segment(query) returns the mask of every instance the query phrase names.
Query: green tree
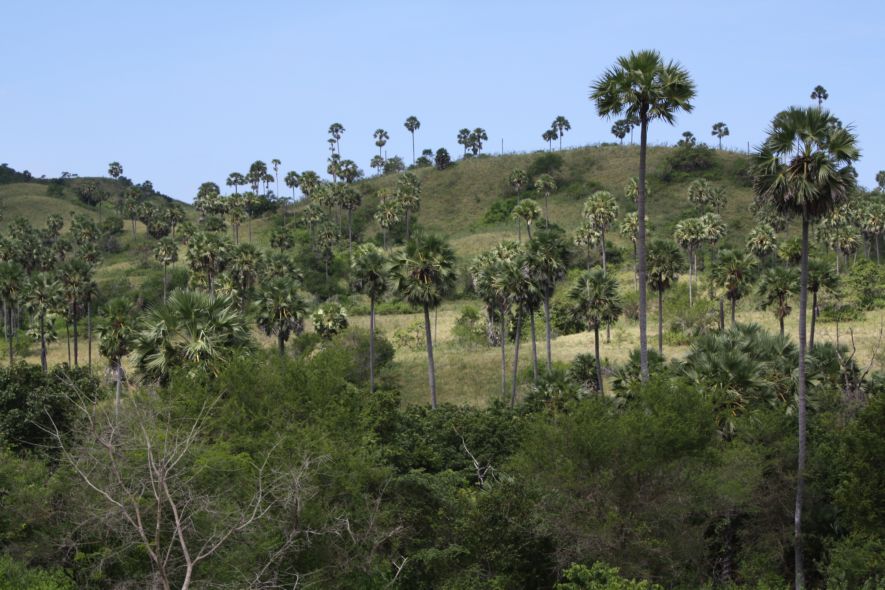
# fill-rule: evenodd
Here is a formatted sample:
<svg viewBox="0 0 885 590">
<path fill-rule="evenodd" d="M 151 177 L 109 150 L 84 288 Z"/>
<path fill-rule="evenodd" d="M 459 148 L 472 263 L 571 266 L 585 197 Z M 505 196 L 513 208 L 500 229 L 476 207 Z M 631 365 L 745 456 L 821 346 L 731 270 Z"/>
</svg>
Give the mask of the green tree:
<svg viewBox="0 0 885 590">
<path fill-rule="evenodd" d="M 799 314 L 798 420 L 799 443 L 795 516 L 795 584 L 797 589 L 805 588 L 802 536 L 802 516 L 807 448 L 806 431 L 806 315 L 808 284 L 808 230 L 811 222 L 824 216 L 849 197 L 856 184 L 856 174 L 852 165 L 859 157 L 856 137 L 851 129 L 838 125 L 836 117 L 819 107 L 809 109 L 793 107 L 776 115 L 768 131 L 766 140 L 754 155 L 754 189 L 759 197 L 785 216 L 800 215 L 802 226 L 802 242 Z"/>
<path fill-rule="evenodd" d="M 757 287 L 762 309 L 772 309 L 779 322 L 780 335 L 784 337 L 784 320 L 792 310 L 788 300 L 798 292 L 799 273 L 796 269 L 776 266 L 764 270 L 760 276 L 759 283 Z"/>
<path fill-rule="evenodd" d="M 227 278 L 231 287 L 231 294 L 239 303 L 241 313 L 245 313 L 247 302 L 250 301 L 261 274 L 264 261 L 264 255 L 258 248 L 251 244 L 242 244 L 232 248 L 226 267 Z"/>
<path fill-rule="evenodd" d="M 125 299 L 117 297 L 107 302 L 102 312 L 102 320 L 99 324 L 99 351 L 101 355 L 107 358 L 115 378 L 115 407 L 119 407 L 124 376 L 123 359 L 130 353 L 135 326 L 135 321 L 131 303 Z"/>
<path fill-rule="evenodd" d="M 775 231 L 773 227 L 764 223 L 758 225 L 751 230 L 746 241 L 746 249 L 761 260 L 768 258 L 777 251 L 777 239 Z"/>
<path fill-rule="evenodd" d="M 406 120 L 404 124 L 405 128 L 409 131 L 412 137 L 412 142 L 413 164 L 415 161 L 415 142 L 414 140 L 415 132 L 420 128 L 421 124 L 417 117 L 413 116 L 409 116 Z"/>
<path fill-rule="evenodd" d="M 603 272 L 606 272 L 606 253 L 605 238 L 607 230 L 619 215 L 619 208 L 613 195 L 607 191 L 595 191 L 585 202 L 583 208 L 583 217 L 588 222 L 600 233 L 600 237 L 599 241 L 602 265 Z"/>
<path fill-rule="evenodd" d="M 817 259 L 809 260 L 808 271 L 808 289 L 812 296 L 812 304 L 811 308 L 812 312 L 809 337 L 809 350 L 813 350 L 815 337 L 816 320 L 820 313 L 818 302 L 819 294 L 821 290 L 835 291 L 839 285 L 839 276 L 827 262 Z"/>
<path fill-rule="evenodd" d="M 26 290 L 26 302 L 31 312 L 37 316 L 40 343 L 41 347 L 41 366 L 44 373 L 48 372 L 46 334 L 46 321 L 47 315 L 58 310 L 62 302 L 62 292 L 61 285 L 54 275 L 47 272 L 42 272 L 30 277 Z"/>
<path fill-rule="evenodd" d="M 229 260 L 230 254 L 229 243 L 219 235 L 205 232 L 196 232 L 188 241 L 186 255 L 186 259 L 192 273 L 200 280 L 204 279 L 209 292 L 210 297 L 214 298 L 215 292 L 215 280 L 221 272 L 223 272 Z"/>
<path fill-rule="evenodd" d="M 114 180 L 118 180 L 122 176 L 123 172 L 123 167 L 118 161 L 114 161 L 109 164 L 108 173 Z"/>
<path fill-rule="evenodd" d="M 648 255 L 648 273 L 649 287 L 658 295 L 658 354 L 663 356 L 663 295 L 666 290 L 670 289 L 678 279 L 679 274 L 683 272 L 685 264 L 683 257 L 677 245 L 669 241 L 657 240 L 650 245 Z"/>
<path fill-rule="evenodd" d="M 294 201 L 296 197 L 295 191 L 301 184 L 302 179 L 298 173 L 294 171 L 289 171 L 284 178 L 284 182 L 286 186 L 292 190 L 292 200 Z"/>
<path fill-rule="evenodd" d="M 530 271 L 532 279 L 538 287 L 541 293 L 544 310 L 547 368 L 548 374 L 552 369 L 552 361 L 550 300 L 555 290 L 556 285 L 564 276 L 568 267 L 569 255 L 568 246 L 562 236 L 562 232 L 551 229 L 539 230 L 527 246 L 527 252 L 531 262 Z"/>
<path fill-rule="evenodd" d="M 373 137 L 375 141 L 375 145 L 380 150 L 378 155 L 383 157 L 382 152 L 383 147 L 385 146 L 389 139 L 389 133 L 383 129 L 379 128 L 374 132 Z"/>
<path fill-rule="evenodd" d="M 415 174 L 411 172 L 405 172 L 398 177 L 395 190 L 395 194 L 399 205 L 400 211 L 405 213 L 406 233 L 406 242 L 411 238 L 410 223 L 413 212 L 417 212 L 420 207 L 421 195 L 421 182 Z"/>
<path fill-rule="evenodd" d="M 298 333 L 302 328 L 305 314 L 307 310 L 306 305 L 299 295 L 296 282 L 281 276 L 277 276 L 264 283 L 260 289 L 256 303 L 256 323 L 264 331 L 267 336 L 276 335 L 279 355 L 285 356 L 285 345 L 293 332 Z"/>
<path fill-rule="evenodd" d="M 226 181 L 226 185 L 233 188 L 235 194 L 238 193 L 238 187 L 245 186 L 248 182 L 245 176 L 238 172 L 233 172 L 228 175 Z"/>
<path fill-rule="evenodd" d="M 542 139 L 548 143 L 548 151 L 552 151 L 552 141 L 556 140 L 558 136 L 555 129 L 547 129 L 542 134 Z"/>
<path fill-rule="evenodd" d="M 615 322 L 622 313 L 622 308 L 616 280 L 599 269 L 583 273 L 569 293 L 569 298 L 575 302 L 577 312 L 594 334 L 594 350 L 596 366 L 597 386 L 600 395 L 604 394 L 603 379 L 601 364 L 599 334 L 599 330 L 602 325 Z"/>
<path fill-rule="evenodd" d="M 5 332 L 8 348 L 9 366 L 13 366 L 14 354 L 13 340 L 15 335 L 14 313 L 21 301 L 23 288 L 24 274 L 22 267 L 15 261 L 1 261 L 0 266 L 0 300 L 3 304 Z"/>
<path fill-rule="evenodd" d="M 711 272 L 711 279 L 714 285 L 723 290 L 727 299 L 731 302 L 731 317 L 732 325 L 736 325 L 736 303 L 746 295 L 749 287 L 753 281 L 753 272 L 757 262 L 749 255 L 740 253 L 733 250 L 723 249 L 719 253 Z"/>
<path fill-rule="evenodd" d="M 711 135 L 718 138 L 719 145 L 719 149 L 722 150 L 722 138 L 731 135 L 728 126 L 723 122 L 716 122 L 712 127 Z"/>
<path fill-rule="evenodd" d="M 623 141 L 626 136 L 630 131 L 630 127 L 626 120 L 620 119 L 613 124 L 611 128 L 611 132 L 615 137 L 619 139 L 620 144 L 623 145 Z"/>
<path fill-rule="evenodd" d="M 533 199 L 526 198 L 519 202 L 514 208 L 512 212 L 513 219 L 520 220 L 526 223 L 527 229 L 528 239 L 532 240 L 532 226 L 541 217 L 541 211 L 537 202 Z"/>
<path fill-rule="evenodd" d="M 78 366 L 79 357 L 78 352 L 79 337 L 78 326 L 86 296 L 87 285 L 91 280 L 91 268 L 84 260 L 74 259 L 64 263 L 59 270 L 59 279 L 62 287 L 63 295 L 73 327 L 73 360 L 74 366 Z"/>
<path fill-rule="evenodd" d="M 818 103 L 818 108 L 822 108 L 822 103 L 829 98 L 828 93 L 826 89 L 821 85 L 817 85 L 813 90 L 810 96 L 811 100 L 816 100 Z"/>
<path fill-rule="evenodd" d="M 369 355 L 370 393 L 374 392 L 375 374 L 375 308 L 377 301 L 387 292 L 389 279 L 389 262 L 384 252 L 372 243 L 360 245 L 352 262 L 351 273 L 351 281 L 355 290 L 369 297 L 370 303 L 370 326 Z"/>
<path fill-rule="evenodd" d="M 334 123 L 329 126 L 328 133 L 330 136 L 330 144 L 333 140 L 336 152 L 339 157 L 340 155 L 340 140 L 342 136 L 346 129 L 339 123 Z"/>
<path fill-rule="evenodd" d="M 428 371 L 432 408 L 436 408 L 437 404 L 435 371 L 429 310 L 437 307 L 454 286 L 456 278 L 454 267 L 455 255 L 449 245 L 441 239 L 430 236 L 410 240 L 402 252 L 395 256 L 391 270 L 396 292 L 401 297 L 410 304 L 422 307 L 424 312 L 426 345 L 428 358 Z"/>
<path fill-rule="evenodd" d="M 478 155 L 483 150 L 483 142 L 489 140 L 486 131 L 482 128 L 477 127 L 477 128 L 470 132 L 467 142 L 467 144 L 474 156 Z"/>
<path fill-rule="evenodd" d="M 273 176 L 276 186 L 275 193 L 278 198 L 280 196 L 279 185 L 279 169 L 281 165 L 281 161 L 277 158 L 271 159 L 271 164 L 274 171 Z"/>
<path fill-rule="evenodd" d="M 171 238 L 164 238 L 155 244 L 154 249 L 154 257 L 163 267 L 163 301 L 167 299 L 168 283 L 168 266 L 175 263 L 178 259 L 178 244 Z"/>
<path fill-rule="evenodd" d="M 470 130 L 466 128 L 462 128 L 457 135 L 457 143 L 463 146 L 464 150 L 464 155 L 466 156 L 468 148 L 470 147 Z"/>
<path fill-rule="evenodd" d="M 559 150 L 563 149 L 561 144 L 564 133 L 571 130 L 570 122 L 564 116 L 560 115 L 555 118 L 551 125 L 551 129 L 555 129 L 559 140 Z"/>
<path fill-rule="evenodd" d="M 540 175 L 535 181 L 534 186 L 535 191 L 544 194 L 544 205 L 545 227 L 549 227 L 549 210 L 548 203 L 550 194 L 556 191 L 557 187 L 555 179 L 549 174 L 545 173 Z"/>
<path fill-rule="evenodd" d="M 689 291 L 689 303 L 693 306 L 693 278 L 696 279 L 697 269 L 697 251 L 704 240 L 704 228 L 702 223 L 699 218 L 689 218 L 677 222 L 674 231 L 674 238 L 677 244 L 682 248 L 686 250 L 689 261 L 689 279 L 688 283 Z"/>
<path fill-rule="evenodd" d="M 374 219 L 382 229 L 383 237 L 383 246 L 385 250 L 388 248 L 388 235 L 389 229 L 399 222 L 402 209 L 400 202 L 392 192 L 385 191 L 380 193 L 380 202 L 374 214 Z"/>
<path fill-rule="evenodd" d="M 641 377 L 644 382 L 648 379 L 647 327 L 647 306 L 645 285 L 647 281 L 646 244 L 646 156 L 649 123 L 658 119 L 672 125 L 679 110 L 690 112 L 693 108 L 691 101 L 695 95 L 695 85 L 687 71 L 675 62 L 665 63 L 657 51 L 640 51 L 621 58 L 593 84 L 590 98 L 594 101 L 600 117 L 609 117 L 623 114 L 628 118 L 638 118 L 640 129 L 640 147 L 637 207 L 638 222 L 637 243 L 639 297 L 640 355 Z"/>
<path fill-rule="evenodd" d="M 592 248 L 597 245 L 601 237 L 600 232 L 588 221 L 584 220 L 580 226 L 575 230 L 574 241 L 575 245 L 586 249 L 586 254 L 587 270 L 590 271 L 592 264 Z"/>
</svg>

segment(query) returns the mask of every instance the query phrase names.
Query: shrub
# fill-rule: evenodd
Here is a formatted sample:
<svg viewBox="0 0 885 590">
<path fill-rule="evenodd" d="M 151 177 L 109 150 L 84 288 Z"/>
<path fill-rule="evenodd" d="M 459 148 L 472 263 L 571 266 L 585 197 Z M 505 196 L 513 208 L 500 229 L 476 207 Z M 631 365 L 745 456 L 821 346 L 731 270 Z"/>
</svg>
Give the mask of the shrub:
<svg viewBox="0 0 885 590">
<path fill-rule="evenodd" d="M 332 339 L 331 347 L 346 353 L 349 361 L 349 366 L 345 373 L 345 377 L 349 382 L 359 385 L 369 382 L 369 333 L 366 329 L 351 327 L 350 329 L 337 335 Z M 394 346 L 380 334 L 376 332 L 375 337 L 375 365 L 376 373 L 391 362 L 394 357 Z"/>
<path fill-rule="evenodd" d="M 507 221 L 511 219 L 512 212 L 517 203 L 517 197 L 508 197 L 510 198 L 499 199 L 493 202 L 488 211 L 484 214 L 483 221 L 484 224 L 493 224 Z"/>
<path fill-rule="evenodd" d="M 460 315 L 456 321 L 453 330 L 453 334 L 456 340 L 463 345 L 473 345 L 484 344 L 486 341 L 486 318 L 473 306 L 467 305 L 463 309 Z"/>
<path fill-rule="evenodd" d="M 715 165 L 715 154 L 713 150 L 704 144 L 681 146 L 671 151 L 665 160 L 659 176 L 665 182 L 684 180 L 697 173 L 712 170 Z"/>
<path fill-rule="evenodd" d="M 572 566 L 563 573 L 564 582 L 556 585 L 554 590 L 663 590 L 662 586 L 644 580 L 638 581 L 624 578 L 619 575 L 619 568 L 608 566 L 601 562 L 596 562 L 589 568 L 580 564 Z"/>
<path fill-rule="evenodd" d="M 448 151 L 444 148 L 439 148 L 436 152 L 434 160 L 434 164 L 437 170 L 443 170 L 451 166 L 452 162 L 451 158 Z"/>
<path fill-rule="evenodd" d="M 23 563 L 14 560 L 9 555 L 2 555 L 0 559 L 0 590 L 74 590 L 75 586 L 72 580 L 65 575 L 64 571 L 59 568 L 46 569 L 30 567 Z"/>
<path fill-rule="evenodd" d="M 554 174 L 562 168 L 564 162 L 562 156 L 553 152 L 547 152 L 537 156 L 531 163 L 527 169 L 527 173 L 530 178 L 536 177 L 542 174 Z"/>
<path fill-rule="evenodd" d="M 885 285 L 885 272 L 881 266 L 868 260 L 858 260 L 850 269 L 847 280 L 849 286 L 855 299 L 861 308 L 870 309 L 881 304 L 881 300 L 883 296 L 883 285 Z"/>
</svg>

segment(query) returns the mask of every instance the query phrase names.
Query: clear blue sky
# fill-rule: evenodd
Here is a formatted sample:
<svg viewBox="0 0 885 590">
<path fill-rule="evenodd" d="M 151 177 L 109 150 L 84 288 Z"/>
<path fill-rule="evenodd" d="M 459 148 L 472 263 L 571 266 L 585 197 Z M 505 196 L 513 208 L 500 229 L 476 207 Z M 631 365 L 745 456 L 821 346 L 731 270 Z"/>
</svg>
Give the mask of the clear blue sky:
<svg viewBox="0 0 885 590">
<path fill-rule="evenodd" d="M 819 83 L 831 93 L 827 106 L 844 121 L 855 124 L 864 155 L 858 166 L 862 185 L 873 186 L 876 170 L 885 169 L 883 98 L 885 94 L 885 2 L 750 1 L 734 2 L 459 2 L 276 2 L 176 1 L 131 2 L 22 0 L 5 3 L 0 21 L 0 55 L 4 56 L 0 86 L 0 161 L 39 175 L 57 176 L 63 169 L 83 175 L 106 175 L 107 163 L 118 159 L 134 182 L 150 179 L 158 190 L 189 202 L 201 181 L 223 182 L 230 171 L 245 171 L 252 160 L 281 158 L 283 170 L 325 170 L 327 127 L 336 120 L 346 127 L 340 150 L 366 170 L 375 151 L 371 133 L 380 126 L 392 135 L 386 151 L 410 161 L 412 144 L 402 122 L 413 113 L 421 120 L 416 149 L 446 147 L 454 155 L 460 152 L 455 136 L 460 127 L 485 127 L 491 150 L 526 151 L 544 147 L 540 136 L 557 114 L 566 115 L 574 128 L 563 140 L 567 147 L 611 140 L 610 123 L 599 119 L 587 98 L 589 84 L 620 55 L 633 49 L 654 48 L 684 64 L 699 87 L 694 113 L 681 116 L 673 129 L 658 123 L 649 132 L 652 142 L 674 142 L 685 129 L 710 142 L 710 125 L 722 119 L 732 129 L 726 145 L 743 149 L 760 141 L 771 116 L 790 104 L 810 104 L 809 93 Z"/>
</svg>

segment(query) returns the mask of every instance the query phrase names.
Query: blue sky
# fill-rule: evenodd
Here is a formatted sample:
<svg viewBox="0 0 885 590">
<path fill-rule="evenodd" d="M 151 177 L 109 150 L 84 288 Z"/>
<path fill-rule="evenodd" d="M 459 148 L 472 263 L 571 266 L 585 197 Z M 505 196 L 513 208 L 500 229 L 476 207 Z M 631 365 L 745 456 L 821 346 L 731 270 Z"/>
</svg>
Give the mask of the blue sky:
<svg viewBox="0 0 885 590">
<path fill-rule="evenodd" d="M 710 125 L 722 119 L 732 130 L 725 144 L 742 149 L 759 142 L 772 115 L 790 104 L 809 104 L 812 87 L 822 83 L 831 94 L 827 105 L 841 120 L 855 124 L 864 156 L 858 166 L 861 184 L 873 187 L 875 172 L 885 168 L 883 100 L 885 93 L 885 2 L 748 1 L 664 2 L 376 2 L 126 2 L 21 0 L 5 3 L 0 21 L 0 55 L 4 56 L 0 88 L 0 163 L 54 177 L 64 170 L 84 175 L 104 175 L 110 160 L 119 160 L 133 181 L 151 180 L 158 190 L 189 202 L 202 181 L 222 182 L 230 171 L 245 171 L 253 160 L 280 158 L 283 170 L 325 170 L 327 127 L 336 120 L 346 127 L 340 150 L 366 170 L 375 152 L 371 133 L 380 126 L 392 135 L 386 153 L 411 159 L 411 139 L 402 122 L 412 114 L 422 121 L 415 146 L 461 152 L 455 137 L 459 128 L 480 126 L 488 130 L 490 150 L 529 151 L 545 147 L 540 136 L 557 114 L 565 115 L 573 124 L 564 147 L 612 140 L 610 122 L 599 119 L 587 98 L 589 84 L 620 55 L 633 49 L 654 48 L 679 61 L 692 73 L 699 89 L 694 113 L 681 116 L 673 129 L 659 123 L 650 129 L 651 142 L 674 142 L 685 129 L 710 142 Z"/>
</svg>

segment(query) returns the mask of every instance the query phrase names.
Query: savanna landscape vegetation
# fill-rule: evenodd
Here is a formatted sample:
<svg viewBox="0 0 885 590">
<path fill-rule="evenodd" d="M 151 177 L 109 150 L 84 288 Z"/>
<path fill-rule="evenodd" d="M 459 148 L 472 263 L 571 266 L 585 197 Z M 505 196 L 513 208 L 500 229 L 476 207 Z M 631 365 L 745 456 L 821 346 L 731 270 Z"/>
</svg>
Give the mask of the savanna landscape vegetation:
<svg viewBox="0 0 885 590">
<path fill-rule="evenodd" d="M 558 114 L 531 153 L 490 154 L 484 128 L 451 130 L 460 150 L 422 148 L 420 118 L 407 115 L 401 128 L 352 138 L 340 122 L 328 126 L 326 170 L 294 170 L 278 158 L 259 160 L 198 187 L 189 205 L 125 176 L 124 162 L 111 161 L 106 177 L 39 177 L 0 165 L 0 282 L 5 348 L 0 380 L 0 589 L 379 588 L 616 590 L 677 588 L 874 590 L 885 587 L 885 252 L 885 170 L 870 189 L 858 180 L 859 131 L 828 110 L 823 85 L 772 116 L 762 144 L 740 152 L 723 148 L 729 125 L 719 120 L 667 147 L 654 136 L 701 100 L 690 70 L 652 50 L 628 53 L 591 79 L 587 106 L 611 124 L 611 135 L 585 147 L 562 149 L 562 137 L 580 131 Z M 364 166 L 347 157 L 349 144 L 371 141 L 379 152 Z M 408 134 L 412 153 L 386 156 L 392 133 Z"/>
</svg>

